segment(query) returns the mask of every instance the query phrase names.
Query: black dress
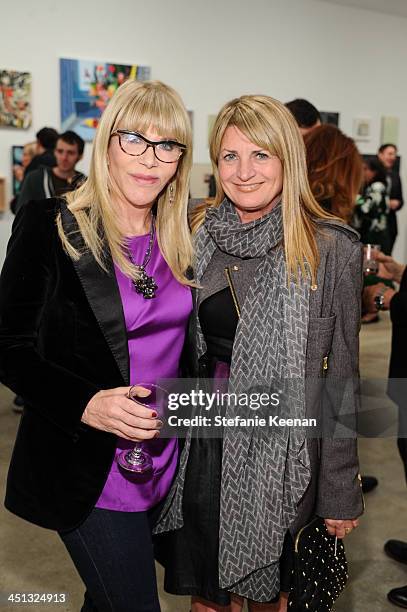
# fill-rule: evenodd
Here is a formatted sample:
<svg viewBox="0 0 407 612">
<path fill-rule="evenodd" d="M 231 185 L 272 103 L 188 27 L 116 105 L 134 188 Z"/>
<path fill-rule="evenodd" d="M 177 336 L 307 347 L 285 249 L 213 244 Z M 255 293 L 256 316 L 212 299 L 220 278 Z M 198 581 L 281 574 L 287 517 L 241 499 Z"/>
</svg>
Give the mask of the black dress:
<svg viewBox="0 0 407 612">
<path fill-rule="evenodd" d="M 157 558 L 165 567 L 164 589 L 173 594 L 196 596 L 223 606 L 230 605 L 230 592 L 219 587 L 218 572 L 219 522 L 222 454 L 222 438 L 192 438 L 189 454 L 183 496 L 183 510 L 184 524 L 182 528 L 158 536 L 156 543 Z M 238 320 L 230 291 L 227 287 L 202 301 L 198 315 L 207 346 L 207 352 L 202 360 L 201 368 L 205 377 L 212 377 L 218 362 L 230 363 L 234 338 Z M 280 562 L 281 591 L 289 591 L 293 565 L 293 542 L 291 536 L 287 533 Z"/>
</svg>

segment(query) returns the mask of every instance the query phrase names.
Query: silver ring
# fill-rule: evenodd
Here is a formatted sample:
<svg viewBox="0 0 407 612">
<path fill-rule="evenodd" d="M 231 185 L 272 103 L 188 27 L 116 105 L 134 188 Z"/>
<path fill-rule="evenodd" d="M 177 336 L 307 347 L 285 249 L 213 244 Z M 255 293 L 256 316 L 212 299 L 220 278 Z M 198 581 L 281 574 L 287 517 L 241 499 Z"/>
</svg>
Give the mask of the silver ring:
<svg viewBox="0 0 407 612">
<path fill-rule="evenodd" d="M 133 388 L 137 387 L 139 385 L 132 385 L 129 389 L 126 395 L 127 398 L 131 400 L 132 400 L 131 392 Z"/>
</svg>

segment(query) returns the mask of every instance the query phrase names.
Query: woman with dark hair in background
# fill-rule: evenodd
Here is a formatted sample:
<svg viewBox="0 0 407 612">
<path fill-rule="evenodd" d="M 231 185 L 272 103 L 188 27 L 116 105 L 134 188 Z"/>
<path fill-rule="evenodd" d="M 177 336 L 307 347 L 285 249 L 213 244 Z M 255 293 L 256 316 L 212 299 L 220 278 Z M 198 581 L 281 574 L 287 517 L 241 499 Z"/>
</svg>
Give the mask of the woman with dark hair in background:
<svg viewBox="0 0 407 612">
<path fill-rule="evenodd" d="M 25 171 L 25 177 L 31 172 L 41 167 L 54 167 L 56 164 L 54 153 L 55 146 L 59 135 L 55 128 L 45 127 L 36 132 L 36 152 L 33 158 L 28 165 Z"/>
<path fill-rule="evenodd" d="M 381 250 L 388 256 L 391 252 L 391 240 L 388 223 L 389 205 L 389 197 L 387 193 L 386 172 L 379 160 L 373 158 L 363 163 L 364 183 L 360 197 L 357 200 L 352 225 L 357 229 L 360 234 L 362 243 L 367 244 L 377 244 L 381 246 Z"/>
<path fill-rule="evenodd" d="M 392 240 L 389 222 L 389 199 L 386 175 L 386 170 L 378 159 L 373 158 L 363 163 L 364 183 L 361 195 L 357 198 L 352 225 L 360 232 L 362 243 L 378 245 L 383 253 L 390 255 L 392 247 Z M 388 279 L 382 279 L 375 274 L 366 274 L 364 278 L 364 287 L 375 285 L 380 282 L 393 289 L 393 282 Z M 378 311 L 370 312 L 363 309 L 362 323 L 367 324 L 379 321 Z"/>
<path fill-rule="evenodd" d="M 336 127 L 332 125 L 320 125 L 304 136 L 306 151 L 309 183 L 314 197 L 322 207 L 349 223 L 352 218 L 357 197 L 359 193 L 362 181 L 362 159 L 353 140 L 345 135 Z"/>
</svg>

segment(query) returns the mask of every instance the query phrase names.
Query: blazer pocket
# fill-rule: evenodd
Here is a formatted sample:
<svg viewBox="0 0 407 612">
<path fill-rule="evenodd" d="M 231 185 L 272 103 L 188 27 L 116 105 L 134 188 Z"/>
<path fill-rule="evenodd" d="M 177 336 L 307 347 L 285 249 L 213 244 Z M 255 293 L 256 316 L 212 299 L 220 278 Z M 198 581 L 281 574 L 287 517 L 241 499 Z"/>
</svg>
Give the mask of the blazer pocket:
<svg viewBox="0 0 407 612">
<path fill-rule="evenodd" d="M 336 315 L 329 316 L 331 317 L 310 318 L 309 323 L 307 347 L 307 360 L 316 360 L 322 364 L 324 359 L 328 357 L 331 349 L 336 319 Z"/>
</svg>

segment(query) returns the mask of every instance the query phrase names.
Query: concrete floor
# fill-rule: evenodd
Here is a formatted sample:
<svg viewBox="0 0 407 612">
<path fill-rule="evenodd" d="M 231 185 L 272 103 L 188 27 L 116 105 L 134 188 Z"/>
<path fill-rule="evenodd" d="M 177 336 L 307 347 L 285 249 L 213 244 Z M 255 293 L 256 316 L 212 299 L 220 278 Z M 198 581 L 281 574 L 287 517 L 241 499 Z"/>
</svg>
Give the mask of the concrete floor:
<svg viewBox="0 0 407 612">
<path fill-rule="evenodd" d="M 383 552 L 383 542 L 389 538 L 407 539 L 407 527 L 405 519 L 407 508 L 407 494 L 402 467 L 398 456 L 394 438 L 387 437 L 360 440 L 360 452 L 362 473 L 376 475 L 380 482 L 379 487 L 366 497 L 366 512 L 361 521 L 361 525 L 347 540 L 347 550 L 350 568 L 351 581 L 336 605 L 335 612 L 384 612 L 398 609 L 387 602 L 385 595 L 390 588 L 407 584 L 407 568 L 387 558 Z M 52 612 L 77 612 L 81 607 L 83 587 L 57 535 L 20 520 L 0 507 L 0 611 L 11 612 L 16 609 L 45 610 Z M 380 409 L 377 417 L 380 421 L 379 429 L 387 434 L 395 431 L 396 411 L 384 395 L 385 379 L 387 374 L 390 337 L 390 324 L 388 315 L 382 315 L 381 323 L 364 327 L 361 336 L 361 374 L 369 379 L 365 387 L 375 398 L 366 398 L 364 410 L 374 406 Z M 0 386 L 0 481 L 3 488 L 9 458 L 19 418 L 11 412 L 12 392 Z M 4 595 L 11 592 L 67 593 L 67 604 L 8 605 Z M 189 599 L 185 597 L 172 597 L 160 591 L 162 612 L 183 612 L 189 610 Z M 158 566 L 158 582 L 162 585 L 162 572 Z"/>
</svg>

